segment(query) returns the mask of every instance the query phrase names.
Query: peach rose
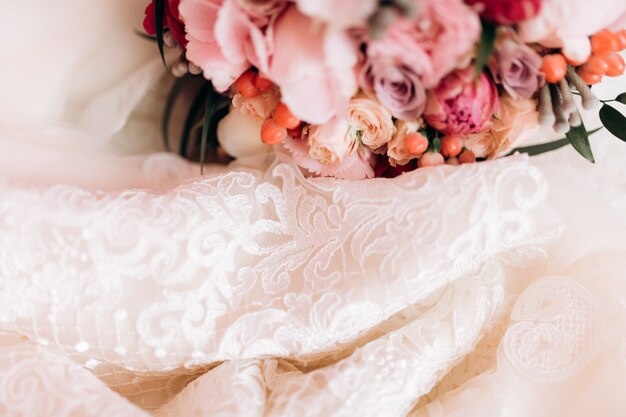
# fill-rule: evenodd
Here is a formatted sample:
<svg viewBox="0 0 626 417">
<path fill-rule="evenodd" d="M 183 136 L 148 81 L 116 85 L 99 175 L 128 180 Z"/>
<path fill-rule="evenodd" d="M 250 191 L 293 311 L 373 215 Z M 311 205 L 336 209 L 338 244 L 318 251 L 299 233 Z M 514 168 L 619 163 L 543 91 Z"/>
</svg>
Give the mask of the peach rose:
<svg viewBox="0 0 626 417">
<path fill-rule="evenodd" d="M 330 164 L 341 161 L 353 154 L 358 147 L 358 142 L 354 136 L 350 134 L 350 127 L 347 120 L 342 118 L 336 118 L 323 125 L 319 125 L 310 127 L 306 136 L 307 142 L 310 149 L 309 153 L 312 158 L 324 164 Z"/>
<path fill-rule="evenodd" d="M 391 140 L 396 131 L 391 112 L 381 105 L 381 103 L 376 99 L 363 94 L 359 94 L 350 101 L 347 117 L 350 126 L 351 134 L 359 138 L 363 144 L 373 150 L 377 149 L 381 147 Z"/>
<path fill-rule="evenodd" d="M 396 133 L 387 145 L 387 154 L 389 158 L 389 163 L 392 167 L 403 166 L 410 162 L 413 159 L 415 159 L 415 155 L 409 154 L 405 148 L 406 138 L 409 134 L 417 132 L 421 126 L 421 122 L 413 121 L 410 122 L 399 120 L 396 125 Z"/>
<path fill-rule="evenodd" d="M 504 155 L 510 151 L 516 144 L 522 143 L 533 136 L 539 127 L 537 107 L 537 102 L 531 99 L 527 100 L 516 100 L 506 94 L 501 98 L 499 110 L 495 113 L 493 121 L 493 127 L 485 132 L 469 135 L 464 142 L 464 146 L 474 152 L 477 157 L 496 158 Z"/>
<path fill-rule="evenodd" d="M 247 98 L 237 93 L 233 98 L 232 105 L 243 114 L 261 124 L 270 117 L 280 102 L 277 93 L 273 88 L 253 98 Z"/>
</svg>

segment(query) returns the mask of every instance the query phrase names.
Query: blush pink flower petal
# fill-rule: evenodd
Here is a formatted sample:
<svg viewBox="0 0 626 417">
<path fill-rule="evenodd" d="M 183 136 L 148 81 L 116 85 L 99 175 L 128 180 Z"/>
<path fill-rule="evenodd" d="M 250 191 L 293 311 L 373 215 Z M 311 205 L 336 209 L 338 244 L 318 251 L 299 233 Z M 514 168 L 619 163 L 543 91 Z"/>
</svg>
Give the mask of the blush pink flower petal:
<svg viewBox="0 0 626 417">
<path fill-rule="evenodd" d="M 291 6 L 284 14 L 277 19 L 274 30 L 274 52 L 267 76 L 280 87 L 283 100 L 295 116 L 311 124 L 323 124 L 345 109 L 350 98 L 355 92 L 357 87 L 354 69 L 357 62 L 356 47 L 346 32 L 332 30 L 323 25 L 316 24 L 309 18 L 300 13 L 295 6 Z"/>
</svg>

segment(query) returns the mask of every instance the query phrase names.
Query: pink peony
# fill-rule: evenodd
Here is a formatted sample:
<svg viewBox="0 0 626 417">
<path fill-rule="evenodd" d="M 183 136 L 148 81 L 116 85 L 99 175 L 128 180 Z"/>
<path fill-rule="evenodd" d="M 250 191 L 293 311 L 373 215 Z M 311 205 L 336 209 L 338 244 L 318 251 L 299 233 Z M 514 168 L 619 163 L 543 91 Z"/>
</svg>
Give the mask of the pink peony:
<svg viewBox="0 0 626 417">
<path fill-rule="evenodd" d="M 427 105 L 424 115 L 425 120 L 434 128 L 446 134 L 460 134 L 477 133 L 491 128 L 493 115 L 499 105 L 498 91 L 492 80 L 484 73 L 477 79 L 474 75 L 474 68 L 471 66 L 465 69 L 455 72 L 446 77 L 437 88 L 429 93 Z"/>
<path fill-rule="evenodd" d="M 309 123 L 318 125 L 326 123 L 335 116 L 344 112 L 350 99 L 356 91 L 357 86 L 354 68 L 357 63 L 357 49 L 354 41 L 345 31 L 336 29 L 329 26 L 316 24 L 309 18 L 300 13 L 295 6 L 291 6 L 276 20 L 273 40 L 274 52 L 269 69 L 266 73 L 267 77 L 280 87 L 283 101 L 295 116 Z"/>
<path fill-rule="evenodd" d="M 542 0 L 466 0 L 470 5 L 478 5 L 481 11 L 481 15 L 486 19 L 502 25 L 510 25 L 522 22 L 535 16 L 539 13 L 542 4 Z"/>
<path fill-rule="evenodd" d="M 268 68 L 272 49 L 271 35 L 272 31 L 271 22 L 269 27 L 259 27 L 253 19 L 241 9 L 236 0 L 181 0 L 180 7 L 180 13 L 186 25 L 188 43 L 187 48 L 187 58 L 202 69 L 206 78 L 212 81 L 218 91 L 224 91 L 229 88 L 236 79 L 252 65 L 257 67 L 264 71 Z"/>
<path fill-rule="evenodd" d="M 494 117 L 493 126 L 486 131 L 470 135 L 464 140 L 464 146 L 474 152 L 477 157 L 497 158 L 502 156 L 509 152 L 514 146 L 527 140 L 533 137 L 539 128 L 539 117 L 536 100 L 521 100 L 505 95 L 500 99 L 500 106 Z"/>
<path fill-rule="evenodd" d="M 537 42 L 549 48 L 563 48 L 563 53 L 570 59 L 577 62 L 585 62 L 591 54 L 591 48 L 589 36 L 611 26 L 623 27 L 626 22 L 626 0 L 595 0 L 591 3 L 587 0 L 542 0 L 541 12 L 535 17 L 522 23 L 519 28 L 520 35 L 523 41 L 530 43 Z"/>
<path fill-rule="evenodd" d="M 360 26 L 367 22 L 368 17 L 372 15 L 378 4 L 378 0 L 295 0 L 298 8 L 302 13 L 313 18 L 323 21 L 337 27 L 345 28 L 349 27 Z"/>
<path fill-rule="evenodd" d="M 174 39 L 181 47 L 185 48 L 187 44 L 187 41 L 185 37 L 185 28 L 179 13 L 179 6 L 180 0 L 168 0 L 164 2 L 165 8 L 165 13 L 164 17 L 163 28 L 169 30 Z M 156 35 L 155 9 L 154 0 L 146 7 L 143 25 L 145 30 L 148 35 Z"/>
<path fill-rule="evenodd" d="M 466 65 L 470 59 L 480 35 L 481 27 L 478 14 L 461 0 L 415 0 L 419 10 L 416 19 L 400 18 L 392 24 L 383 39 L 370 42 L 367 52 L 368 56 L 375 60 L 390 60 L 396 65 L 402 64 L 421 76 L 426 88 L 434 88 L 444 76 L 455 69 Z"/>
</svg>

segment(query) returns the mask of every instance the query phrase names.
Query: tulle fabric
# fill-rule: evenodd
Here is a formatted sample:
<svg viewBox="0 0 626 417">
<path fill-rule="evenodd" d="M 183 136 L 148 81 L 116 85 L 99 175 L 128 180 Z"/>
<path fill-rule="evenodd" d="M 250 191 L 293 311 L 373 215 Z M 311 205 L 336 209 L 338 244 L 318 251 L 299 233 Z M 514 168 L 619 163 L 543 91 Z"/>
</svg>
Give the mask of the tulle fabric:
<svg viewBox="0 0 626 417">
<path fill-rule="evenodd" d="M 521 156 L 467 166 L 424 169 L 391 180 L 345 181 L 305 178 L 288 156 L 279 151 L 223 167 L 213 166 L 201 178 L 198 166 L 159 151 L 158 110 L 165 94 L 158 59 L 145 52 L 115 63 L 117 71 L 87 83 L 74 76 L 94 46 L 86 38 L 84 48 L 64 49 L 70 60 L 50 60 L 51 72 L 24 74 L 42 80 L 44 100 L 36 107 L 22 106 L 35 91 L 6 82 L 22 73 L 3 73 L 0 78 L 14 90 L 0 99 L 0 107 L 16 111 L 13 118 L 3 114 L 0 132 L 0 414 L 8 416 L 392 416 L 622 416 L 626 411 L 626 296 L 626 146 L 603 132 L 591 141 L 599 164 L 592 166 L 569 149 L 532 159 Z M 96 17 L 120 23 L 129 17 L 127 2 L 93 2 Z M 603 99 L 624 87 L 624 78 L 605 86 Z M 75 0 L 65 0 L 54 9 L 63 16 Z M 129 51 L 144 49 L 125 38 Z M 94 28 L 91 41 L 105 47 Z M 143 1 L 132 1 L 138 11 Z"/>
</svg>

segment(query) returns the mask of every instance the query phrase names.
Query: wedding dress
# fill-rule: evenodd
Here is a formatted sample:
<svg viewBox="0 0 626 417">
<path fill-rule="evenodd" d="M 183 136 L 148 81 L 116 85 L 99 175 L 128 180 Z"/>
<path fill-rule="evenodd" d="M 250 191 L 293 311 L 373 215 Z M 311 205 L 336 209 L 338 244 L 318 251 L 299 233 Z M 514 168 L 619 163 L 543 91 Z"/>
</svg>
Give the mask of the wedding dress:
<svg viewBox="0 0 626 417">
<path fill-rule="evenodd" d="M 597 164 L 592 166 L 569 148 L 533 159 L 522 155 L 466 166 L 417 170 L 393 180 L 379 179 L 357 182 L 305 178 L 286 155 L 278 152 L 239 161 L 228 167 L 213 167 L 202 177 L 197 166 L 159 150 L 158 119 L 165 91 L 162 67 L 151 44 L 131 33 L 141 16 L 143 0 L 33 0 L 0 4 L 0 15 L 15 17 L 7 25 L 13 36 L 0 39 L 4 65 L 0 71 L 0 398 L 1 416 L 393 416 L 624 416 L 626 410 L 626 146 L 603 131 L 592 138 Z M 601 98 L 611 98 L 626 85 L 622 77 L 597 90 Z M 597 117 L 587 115 L 588 128 L 598 125 Z"/>
</svg>

